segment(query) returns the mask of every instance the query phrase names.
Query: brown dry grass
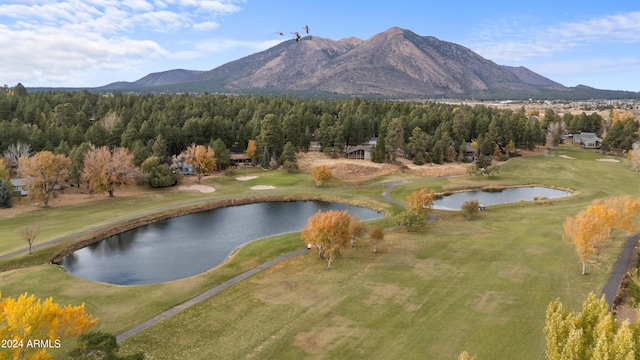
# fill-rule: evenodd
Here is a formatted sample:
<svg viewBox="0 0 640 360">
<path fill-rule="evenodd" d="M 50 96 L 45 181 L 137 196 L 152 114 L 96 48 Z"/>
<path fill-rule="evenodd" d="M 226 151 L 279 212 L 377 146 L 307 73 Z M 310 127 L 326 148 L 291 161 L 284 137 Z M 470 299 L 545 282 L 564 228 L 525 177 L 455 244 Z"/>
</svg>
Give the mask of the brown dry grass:
<svg viewBox="0 0 640 360">
<path fill-rule="evenodd" d="M 316 151 L 308 151 L 310 152 L 297 154 L 297 157 L 300 169 L 305 172 L 311 172 L 314 167 L 321 165 L 326 165 L 330 167 L 335 178 L 342 180 L 365 180 L 370 178 L 392 174 L 401 171 L 400 166 L 387 163 L 375 163 L 371 161 L 341 158 L 331 158 L 328 154 Z M 397 159 L 399 163 L 407 167 L 409 173 L 429 178 L 445 176 L 459 175 L 466 174 L 469 164 L 458 163 L 415 165 L 411 160 L 405 159 Z"/>
</svg>

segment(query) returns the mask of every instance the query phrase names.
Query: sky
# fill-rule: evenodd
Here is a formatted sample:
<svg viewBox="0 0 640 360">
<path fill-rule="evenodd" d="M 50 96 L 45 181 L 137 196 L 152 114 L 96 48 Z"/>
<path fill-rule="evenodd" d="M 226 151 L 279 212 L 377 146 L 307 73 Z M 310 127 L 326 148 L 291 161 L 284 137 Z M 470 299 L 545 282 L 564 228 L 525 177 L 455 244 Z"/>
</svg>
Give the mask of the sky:
<svg viewBox="0 0 640 360">
<path fill-rule="evenodd" d="M 295 1 L 285 0 L 1 0 L 0 9 L 0 85 L 15 86 L 18 82 L 27 87 L 97 87 L 117 81 L 135 81 L 151 73 L 174 69 L 207 70 L 269 48 L 292 38 L 296 31 L 306 36 L 304 26 L 309 25 L 309 34 L 334 40 L 355 37 L 365 40 L 394 26 L 404 28 L 422 36 L 433 36 L 441 40 L 459 44 L 500 65 L 523 66 L 566 86 L 586 85 L 601 89 L 640 91 L 640 1 L 636 0 L 536 0 L 486 1 L 468 0 L 449 1 L 417 0 L 372 1 L 350 0 Z"/>
</svg>

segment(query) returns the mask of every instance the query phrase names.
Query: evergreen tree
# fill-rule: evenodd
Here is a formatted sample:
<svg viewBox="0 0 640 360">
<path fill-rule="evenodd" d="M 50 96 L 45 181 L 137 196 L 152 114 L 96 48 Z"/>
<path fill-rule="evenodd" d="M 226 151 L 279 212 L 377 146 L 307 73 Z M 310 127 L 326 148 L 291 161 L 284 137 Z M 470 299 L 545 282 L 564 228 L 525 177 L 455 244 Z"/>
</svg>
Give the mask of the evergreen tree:
<svg viewBox="0 0 640 360">
<path fill-rule="evenodd" d="M 159 158 L 155 156 L 151 156 L 144 161 L 141 165 L 141 169 L 145 174 L 147 178 L 149 185 L 153 188 L 158 188 L 170 186 L 177 184 L 177 178 L 172 172 L 170 168 L 167 164 L 162 162 Z"/>
<path fill-rule="evenodd" d="M 231 160 L 229 152 L 224 142 L 220 137 L 213 142 L 211 146 L 214 151 L 216 158 L 216 170 L 220 171 L 228 168 L 231 164 Z"/>
<path fill-rule="evenodd" d="M 12 196 L 12 192 L 7 183 L 4 179 L 0 178 L 0 208 L 9 208 L 12 206 L 11 201 Z"/>
</svg>

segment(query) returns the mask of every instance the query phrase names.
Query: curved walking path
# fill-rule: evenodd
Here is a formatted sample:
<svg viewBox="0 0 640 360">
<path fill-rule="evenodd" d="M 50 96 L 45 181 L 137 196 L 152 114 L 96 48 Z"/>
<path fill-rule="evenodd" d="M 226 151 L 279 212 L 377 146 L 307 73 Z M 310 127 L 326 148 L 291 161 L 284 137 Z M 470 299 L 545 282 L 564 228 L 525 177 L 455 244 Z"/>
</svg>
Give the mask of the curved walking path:
<svg viewBox="0 0 640 360">
<path fill-rule="evenodd" d="M 611 309 L 623 279 L 628 269 L 633 253 L 633 251 L 640 239 L 640 233 L 630 236 L 624 245 L 610 276 L 600 295 L 604 295 L 610 309 Z"/>
<path fill-rule="evenodd" d="M 309 251 L 308 249 L 304 248 L 282 255 L 234 277 L 210 289 L 203 293 L 180 304 L 175 306 L 168 310 L 120 334 L 116 336 L 116 340 L 119 342 L 128 338 L 166 318 L 175 314 L 212 296 L 234 284 L 251 276 L 267 268 L 287 259 Z"/>
<path fill-rule="evenodd" d="M 198 303 L 213 296 L 232 285 L 253 275 L 267 268 L 292 257 L 308 252 L 308 248 L 293 251 L 282 255 L 258 266 L 234 277 L 214 287 L 199 295 L 171 308 L 136 326 L 116 336 L 116 341 L 120 342 L 146 329 L 164 319 L 169 317 Z M 406 182 L 398 181 L 396 182 L 384 183 L 386 187 L 383 193 L 385 200 L 401 205 L 404 204 L 390 197 L 391 190 L 395 187 Z M 435 216 L 429 213 L 429 222 L 435 221 Z M 388 231 L 393 230 L 400 227 L 395 227 L 384 229 Z"/>
</svg>

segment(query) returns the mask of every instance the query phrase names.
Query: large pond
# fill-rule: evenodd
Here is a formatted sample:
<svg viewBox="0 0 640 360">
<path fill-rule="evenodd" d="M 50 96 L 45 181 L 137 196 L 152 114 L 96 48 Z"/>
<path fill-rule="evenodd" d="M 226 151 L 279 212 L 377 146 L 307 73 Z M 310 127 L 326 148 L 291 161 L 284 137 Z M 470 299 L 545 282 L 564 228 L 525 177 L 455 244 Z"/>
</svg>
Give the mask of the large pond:
<svg viewBox="0 0 640 360">
<path fill-rule="evenodd" d="M 521 201 L 532 201 L 536 198 L 557 198 L 571 195 L 570 192 L 556 189 L 541 187 L 518 187 L 516 188 L 507 188 L 500 191 L 473 191 L 456 193 L 438 198 L 434 202 L 433 209 L 444 210 L 461 210 L 462 205 L 467 201 L 476 200 L 484 206 L 509 203 Z"/>
<path fill-rule="evenodd" d="M 358 215 L 363 221 L 382 217 L 383 215 L 368 209 L 336 203 L 313 201 L 300 201 L 298 202 L 268 202 L 234 206 L 201 212 L 168 219 L 134 229 L 108 238 L 81 249 L 63 258 L 61 264 L 69 273 L 85 279 L 123 285 L 157 283 L 184 278 L 204 272 L 222 263 L 238 247 L 257 239 L 303 230 L 309 217 L 318 211 L 337 210 L 346 210 L 352 215 Z"/>
</svg>

